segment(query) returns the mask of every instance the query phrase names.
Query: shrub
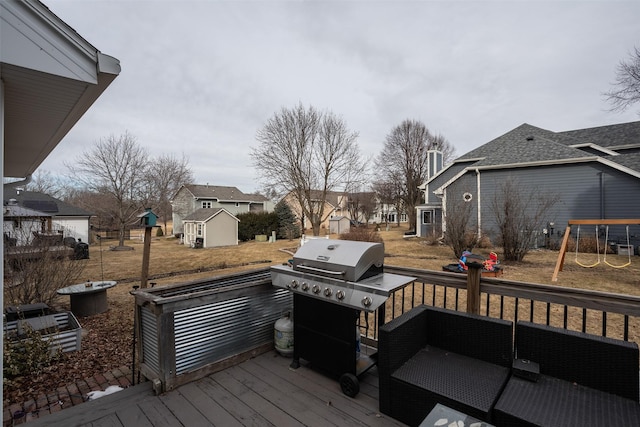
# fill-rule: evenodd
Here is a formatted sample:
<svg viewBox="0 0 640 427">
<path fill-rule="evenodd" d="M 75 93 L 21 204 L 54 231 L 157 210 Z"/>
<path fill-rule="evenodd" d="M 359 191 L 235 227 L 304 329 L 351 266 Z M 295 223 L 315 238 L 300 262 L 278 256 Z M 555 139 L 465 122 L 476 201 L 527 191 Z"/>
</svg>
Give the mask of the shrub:
<svg viewBox="0 0 640 427">
<path fill-rule="evenodd" d="M 238 229 L 238 239 L 241 241 L 246 241 L 253 240 L 256 235 L 270 235 L 272 231 L 278 231 L 278 215 L 274 212 L 270 213 L 264 212 L 248 212 L 236 215 L 239 220 Z"/>
<path fill-rule="evenodd" d="M 24 323 L 24 335 L 18 336 L 16 331 L 6 334 L 3 343 L 3 372 L 4 378 L 10 379 L 29 374 L 38 374 L 53 361 L 61 357 L 62 353 L 61 349 L 53 350 L 50 347 L 50 343 L 53 337 L 46 339 L 41 332 L 34 330 L 28 323 Z"/>
<path fill-rule="evenodd" d="M 383 242 L 383 241 L 380 235 L 375 229 L 371 229 L 363 227 L 352 227 L 349 232 L 341 234 L 339 238 L 342 240 L 365 241 L 366 242 Z"/>
</svg>

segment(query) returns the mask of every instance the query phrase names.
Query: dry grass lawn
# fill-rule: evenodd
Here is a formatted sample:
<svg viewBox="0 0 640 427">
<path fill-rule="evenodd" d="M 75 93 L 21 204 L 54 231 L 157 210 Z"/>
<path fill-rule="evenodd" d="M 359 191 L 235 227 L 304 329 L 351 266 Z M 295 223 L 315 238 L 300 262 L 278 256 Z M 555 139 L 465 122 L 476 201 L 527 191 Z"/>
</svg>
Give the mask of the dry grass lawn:
<svg viewBox="0 0 640 427">
<path fill-rule="evenodd" d="M 68 354 L 41 373 L 15 379 L 4 384 L 5 407 L 13 403 L 26 401 L 55 388 L 131 363 L 133 308 L 132 288 L 139 285 L 143 252 L 143 243 L 139 238 L 125 242 L 134 249 L 130 251 L 109 251 L 108 242 L 90 246 L 90 260 L 78 261 L 85 263 L 84 280 L 117 280 L 118 285 L 108 291 L 109 312 L 79 320 L 85 331 L 81 351 Z M 265 267 L 285 262 L 292 256 L 284 250 L 296 250 L 298 241 L 281 240 L 274 243 L 248 242 L 231 247 L 195 249 L 182 245 L 174 238 L 154 237 L 151 243 L 149 281 L 161 286 L 245 270 Z M 591 269 L 576 266 L 572 254 L 567 253 L 564 269 L 556 285 L 640 296 L 640 257 L 635 256 L 630 267 L 623 269 L 612 268 L 603 264 Z M 385 264 L 441 271 L 442 265 L 457 261 L 449 248 L 430 244 L 418 238 L 403 239 L 404 228 L 394 228 L 380 232 L 385 244 Z M 534 250 L 527 255 L 523 263 L 503 263 L 505 279 L 545 284 L 550 284 L 558 253 L 544 250 Z M 630 339 L 638 341 L 640 337 L 640 326 L 635 318 L 630 327 Z M 58 297 L 56 309 L 69 310 L 68 297 Z M 570 312 L 572 329 L 580 316 Z M 622 264 L 627 260 L 611 256 L 611 262 Z M 521 308 L 520 318 L 527 316 L 528 305 Z M 611 316 L 612 328 L 622 321 Z M 559 307 L 553 307 L 554 317 L 561 315 Z M 478 249 L 475 253 L 487 255 L 490 250 Z M 588 262 L 590 254 L 584 254 L 583 262 Z M 505 317 L 510 318 L 513 313 L 506 313 Z M 492 305 L 492 312 L 498 307 Z M 131 232 L 134 237 L 139 233 Z"/>
</svg>

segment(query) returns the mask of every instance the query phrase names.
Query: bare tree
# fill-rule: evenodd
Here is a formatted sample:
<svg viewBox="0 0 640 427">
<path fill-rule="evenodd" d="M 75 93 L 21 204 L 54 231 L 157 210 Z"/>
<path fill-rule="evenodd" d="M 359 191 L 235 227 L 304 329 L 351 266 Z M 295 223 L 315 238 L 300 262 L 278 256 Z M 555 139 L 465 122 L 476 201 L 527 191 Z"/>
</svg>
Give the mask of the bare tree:
<svg viewBox="0 0 640 427">
<path fill-rule="evenodd" d="M 398 181 L 393 179 L 390 181 L 377 181 L 373 183 L 372 188 L 377 198 L 380 209 L 381 220 L 388 226 L 388 215 L 391 206 L 395 206 L 397 201 L 401 196 L 401 187 L 398 183 Z"/>
<path fill-rule="evenodd" d="M 275 190 L 280 194 L 291 194 L 299 204 L 301 209 L 301 216 L 309 219 L 312 225 L 313 235 L 319 235 L 321 223 L 326 219 L 324 209 L 328 192 L 341 190 L 346 192 L 355 186 L 359 186 L 364 179 L 365 163 L 361 158 L 357 142 L 358 133 L 349 130 L 343 120 L 330 112 L 320 112 L 313 107 L 305 108 L 301 103 L 291 109 L 283 108 L 266 122 L 263 128 L 258 131 L 256 138 L 260 145 L 252 149 L 251 156 L 255 167 L 261 177 L 264 186 Z"/>
<path fill-rule="evenodd" d="M 141 201 L 142 185 L 148 163 L 148 157 L 146 153 L 137 143 L 135 138 L 127 132 L 118 137 L 112 136 L 101 140 L 91 149 L 76 159 L 73 165 L 74 171 L 77 177 L 89 191 L 109 195 L 112 201 L 103 214 L 114 219 L 118 226 L 119 236 L 119 246 L 124 246 L 125 232 L 127 227 L 133 223 L 136 217 L 145 206 Z"/>
<path fill-rule="evenodd" d="M 353 192 L 348 194 L 348 210 L 351 219 L 358 221 L 362 219 L 365 225 L 368 224 L 376 205 L 375 196 L 374 192 L 368 191 L 370 192 Z"/>
<path fill-rule="evenodd" d="M 547 192 L 542 193 L 541 189 L 520 185 L 514 179 L 508 179 L 503 182 L 491 201 L 490 210 L 494 216 L 497 227 L 498 240 L 503 249 L 504 260 L 521 261 L 532 247 L 537 234 L 543 227 L 552 215 L 552 209 L 559 200 L 559 195 Z"/>
<path fill-rule="evenodd" d="M 154 212 L 163 220 L 165 233 L 168 233 L 167 226 L 167 220 L 171 217 L 172 211 L 170 200 L 174 196 L 181 186 L 193 183 L 194 178 L 193 173 L 189 166 L 188 158 L 183 154 L 180 159 L 171 154 L 159 156 L 152 161 L 152 166 L 146 169 L 142 187 L 148 192 L 143 199 L 146 207 L 151 207 Z"/>
<path fill-rule="evenodd" d="M 57 297 L 57 289 L 76 283 L 80 280 L 87 261 L 73 259 L 73 249 L 56 244 L 53 240 L 44 239 L 36 242 L 31 228 L 17 229 L 25 236 L 16 236 L 18 241 L 24 244 L 11 247 L 9 251 L 5 251 L 5 268 L 4 297 L 5 304 L 12 305 L 17 305 L 43 302 L 51 305 Z"/>
<path fill-rule="evenodd" d="M 415 207 L 421 202 L 422 194 L 418 187 L 426 181 L 428 176 L 428 151 L 434 149 L 447 150 L 452 153 L 452 149 L 445 138 L 440 135 L 434 137 L 422 122 L 407 119 L 393 129 L 387 137 L 382 151 L 376 159 L 376 169 L 383 177 L 382 181 L 391 182 L 398 182 L 402 189 L 401 197 L 402 205 L 408 216 L 410 229 L 416 230 L 417 225 L 417 215 Z"/>
<path fill-rule="evenodd" d="M 52 175 L 51 171 L 38 169 L 32 176 L 32 181 L 25 186 L 25 190 L 42 193 L 57 198 L 61 197 L 63 193 L 63 186 L 59 177 Z"/>
<path fill-rule="evenodd" d="M 640 101 L 640 49 L 635 47 L 628 61 L 621 61 L 616 68 L 616 77 L 613 87 L 610 91 L 604 93 L 607 99 L 612 105 L 611 111 L 623 111 L 634 104 Z"/>
<path fill-rule="evenodd" d="M 459 196 L 463 193 L 457 190 L 453 186 L 449 189 L 453 197 L 447 198 L 446 229 L 444 236 L 444 243 L 451 248 L 456 258 L 459 258 L 464 250 L 472 251 L 474 247 L 478 244 L 479 238 L 477 227 L 477 222 L 475 219 L 473 205 L 470 200 Z"/>
</svg>

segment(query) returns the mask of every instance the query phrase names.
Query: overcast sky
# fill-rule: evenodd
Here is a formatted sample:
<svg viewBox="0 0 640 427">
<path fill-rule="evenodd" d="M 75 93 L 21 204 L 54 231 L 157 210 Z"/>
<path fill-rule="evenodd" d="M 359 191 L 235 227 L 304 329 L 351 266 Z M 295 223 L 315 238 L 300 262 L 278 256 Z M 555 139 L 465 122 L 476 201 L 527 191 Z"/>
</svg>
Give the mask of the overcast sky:
<svg viewBox="0 0 640 427">
<path fill-rule="evenodd" d="M 640 106 L 624 113 L 612 113 L 602 95 L 614 80 L 616 65 L 640 44 L 640 1 L 271 1 L 43 0 L 46 5 L 97 49 L 120 60 L 123 71 L 40 167 L 56 175 L 66 170 L 62 162 L 72 160 L 101 139 L 129 132 L 152 154 L 187 155 L 198 184 L 237 186 L 243 192 L 258 191 L 260 186 L 249 155 L 251 147 L 257 146 L 256 133 L 274 113 L 301 103 L 342 116 L 350 129 L 359 133 L 358 143 L 364 156 L 375 156 L 381 151 L 386 135 L 405 118 L 422 121 L 432 132 L 442 134 L 455 147 L 458 157 L 524 123 L 557 132 L 639 120 Z"/>
</svg>

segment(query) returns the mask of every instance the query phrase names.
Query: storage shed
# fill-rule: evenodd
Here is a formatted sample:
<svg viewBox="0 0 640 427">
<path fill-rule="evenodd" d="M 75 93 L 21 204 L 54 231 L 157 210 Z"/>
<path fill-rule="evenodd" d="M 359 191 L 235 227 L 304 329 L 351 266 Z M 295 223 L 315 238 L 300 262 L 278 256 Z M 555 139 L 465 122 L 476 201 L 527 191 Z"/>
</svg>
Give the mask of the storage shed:
<svg viewBox="0 0 640 427">
<path fill-rule="evenodd" d="M 350 231 L 350 219 L 345 216 L 337 216 L 330 218 L 329 223 L 330 229 L 330 233 L 335 234 L 342 234 Z"/>
<path fill-rule="evenodd" d="M 184 229 L 184 244 L 188 244 L 194 247 L 201 247 L 205 248 L 210 247 L 229 246 L 238 244 L 238 218 L 226 210 L 222 208 L 211 209 L 207 208 L 202 208 L 197 210 L 183 219 Z"/>
</svg>

